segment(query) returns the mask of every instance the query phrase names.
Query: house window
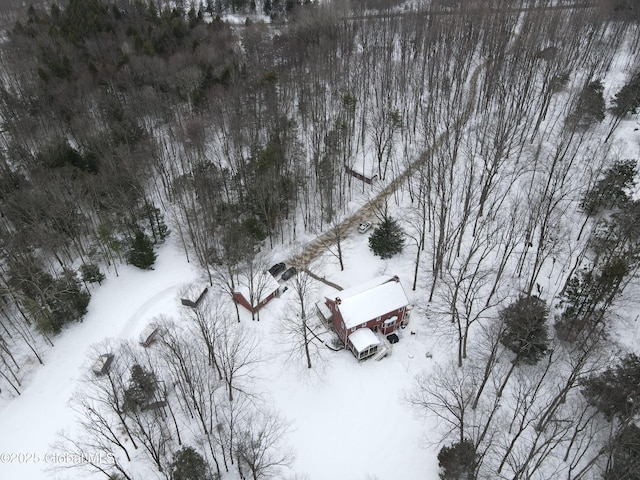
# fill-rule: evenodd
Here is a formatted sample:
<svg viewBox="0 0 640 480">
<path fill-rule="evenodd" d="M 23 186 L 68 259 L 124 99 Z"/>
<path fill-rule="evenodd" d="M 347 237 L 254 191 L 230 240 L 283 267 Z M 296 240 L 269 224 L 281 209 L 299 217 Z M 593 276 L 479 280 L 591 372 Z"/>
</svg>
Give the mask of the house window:
<svg viewBox="0 0 640 480">
<path fill-rule="evenodd" d="M 376 345 L 369 347 L 360 353 L 358 357 L 360 359 L 362 359 L 372 355 L 377 352 L 378 346 Z"/>
<path fill-rule="evenodd" d="M 393 316 L 383 321 L 383 328 L 385 329 L 394 328 L 395 323 L 398 318 L 397 316 Z"/>
<path fill-rule="evenodd" d="M 355 332 L 356 328 L 357 327 L 352 327 L 350 330 L 351 333 Z"/>
</svg>

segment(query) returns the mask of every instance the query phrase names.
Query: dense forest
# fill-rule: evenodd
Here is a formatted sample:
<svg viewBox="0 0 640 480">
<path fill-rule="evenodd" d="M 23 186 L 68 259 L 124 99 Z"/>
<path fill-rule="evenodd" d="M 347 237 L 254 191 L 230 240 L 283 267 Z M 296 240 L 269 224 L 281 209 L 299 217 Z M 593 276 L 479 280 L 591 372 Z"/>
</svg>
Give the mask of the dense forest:
<svg viewBox="0 0 640 480">
<path fill-rule="evenodd" d="M 608 334 L 616 306 L 638 279 L 640 203 L 633 195 L 639 168 L 614 142 L 621 125 L 640 108 L 640 9 L 634 1 L 437 1 L 427 3 L 384 0 L 341 2 L 215 0 L 167 3 L 139 0 L 71 0 L 16 12 L 0 46 L 2 81 L 0 88 L 0 375 L 5 386 L 20 394 L 22 351 L 41 362 L 42 351 L 68 323 L 83 319 L 93 288 L 125 263 L 153 269 L 156 247 L 170 235 L 177 237 L 187 259 L 200 265 L 210 284 L 222 279 L 232 288 L 239 275 L 255 269 L 256 251 L 333 229 L 351 213 L 354 199 L 384 195 L 388 203 L 408 194 L 413 212 L 401 222 L 416 252 L 413 285 L 426 285 L 425 305 L 451 325 L 457 348 L 455 364 L 433 377 L 419 379 L 410 401 L 449 422 L 440 460 L 443 478 L 533 478 L 560 468 L 566 478 L 638 478 L 639 358 L 624 354 L 606 369 L 613 349 Z M 220 439 L 209 449 L 219 474 L 236 453 Z M 541 278 L 548 273 L 562 280 L 557 292 L 544 291 Z M 372 187 L 348 172 L 366 169 L 378 179 Z M 509 392 L 516 407 L 504 412 L 501 397 Z M 125 389 L 144 382 L 146 373 L 139 370 Z M 224 19 L 231 14 L 247 20 L 233 25 Z M 611 87 L 612 68 L 624 79 Z M 124 409 L 139 417 L 135 402 Z M 154 457 L 160 473 L 167 461 Z"/>
</svg>

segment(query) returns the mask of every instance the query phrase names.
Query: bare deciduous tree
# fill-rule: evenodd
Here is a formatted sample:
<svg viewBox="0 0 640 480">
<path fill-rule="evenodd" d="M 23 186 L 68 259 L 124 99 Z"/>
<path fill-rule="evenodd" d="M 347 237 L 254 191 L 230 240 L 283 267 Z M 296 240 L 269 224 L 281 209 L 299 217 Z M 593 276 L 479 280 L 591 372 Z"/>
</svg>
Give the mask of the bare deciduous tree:
<svg viewBox="0 0 640 480">
<path fill-rule="evenodd" d="M 280 319 L 282 335 L 290 358 L 303 359 L 307 368 L 311 369 L 315 363 L 322 360 L 322 352 L 325 347 L 323 342 L 315 331 L 313 327 L 318 325 L 319 320 L 316 314 L 316 308 L 313 302 L 315 290 L 312 277 L 305 271 L 301 271 L 293 278 L 291 284 L 296 297 L 294 302 L 289 302 L 293 305 L 284 311 Z"/>
<path fill-rule="evenodd" d="M 288 428 L 287 424 L 277 413 L 270 411 L 255 411 L 244 419 L 237 427 L 235 445 L 235 450 L 238 461 L 238 470 L 242 479 L 250 478 L 256 480 L 272 477 L 280 472 L 292 462 L 293 456 L 283 444 Z"/>
<path fill-rule="evenodd" d="M 459 368 L 450 363 L 447 367 L 436 366 L 432 375 L 422 374 L 417 377 L 414 387 L 407 395 L 408 402 L 434 416 L 443 424 L 443 438 L 453 437 L 454 441 L 463 442 L 470 432 L 473 400 L 474 400 L 475 380 L 468 369 L 464 367 Z"/>
<path fill-rule="evenodd" d="M 330 253 L 338 259 L 341 271 L 344 271 L 343 250 L 343 241 L 348 235 L 348 224 L 343 220 L 345 219 L 335 216 L 330 225 L 330 228 L 328 233 L 329 237 L 329 242 L 327 249 Z"/>
<path fill-rule="evenodd" d="M 232 402 L 235 394 L 251 395 L 249 388 L 255 368 L 264 360 L 259 355 L 257 339 L 247 330 L 239 325 L 235 325 L 227 321 L 221 323 L 219 333 L 219 347 L 217 351 L 219 369 L 222 371 L 222 378 L 226 386 L 229 401 Z"/>
</svg>

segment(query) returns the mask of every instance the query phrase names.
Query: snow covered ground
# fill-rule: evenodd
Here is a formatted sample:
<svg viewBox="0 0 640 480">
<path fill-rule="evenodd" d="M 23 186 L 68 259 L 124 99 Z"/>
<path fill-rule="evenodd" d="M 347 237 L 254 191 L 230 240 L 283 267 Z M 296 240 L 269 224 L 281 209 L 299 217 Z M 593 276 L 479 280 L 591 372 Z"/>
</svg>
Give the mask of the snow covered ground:
<svg viewBox="0 0 640 480">
<path fill-rule="evenodd" d="M 420 479 L 437 477 L 436 446 L 429 444 L 428 427 L 402 399 L 415 374 L 431 365 L 430 355 L 437 341 L 429 339 L 426 321 L 417 310 L 412 316 L 410 325 L 390 356 L 380 361 L 371 360 L 358 363 L 349 351 L 326 351 L 323 362 L 311 371 L 285 357 L 279 320 L 293 299 L 293 293 L 290 289 L 280 298 L 273 300 L 261 313 L 261 322 L 251 322 L 250 313 L 242 310 L 243 324 L 258 336 L 270 359 L 262 368 L 255 387 L 273 407 L 282 413 L 291 426 L 286 443 L 293 448 L 295 455 L 292 471 L 311 480 L 336 479 Z M 58 460 L 51 447 L 59 431 L 74 429 L 74 414 L 67 403 L 91 366 L 94 352 L 91 346 L 108 338 L 136 340 L 149 321 L 160 314 L 173 315 L 181 308 L 179 300 L 181 290 L 199 279 L 198 270 L 186 262 L 184 255 L 173 240 L 161 247 L 154 271 L 145 271 L 122 266 L 119 277 L 112 276 L 93 292 L 89 311 L 83 322 L 71 326 L 55 340 L 55 346 L 46 352 L 44 366 L 37 368 L 20 396 L 8 401 L 0 411 L 0 479 L 90 479 L 83 470 L 52 471 L 50 467 Z M 372 255 L 367 246 L 367 236 L 354 232 L 345 243 L 345 272 L 341 272 L 330 256 L 323 257 L 312 266 L 313 270 L 344 287 L 352 286 L 382 273 L 398 274 L 411 301 L 410 261 L 395 259 L 385 262 Z M 318 281 L 316 292 L 317 299 L 336 291 Z"/>
<path fill-rule="evenodd" d="M 428 426 L 403 399 L 417 373 L 429 368 L 433 361 L 430 357 L 436 346 L 436 340 L 429 337 L 429 328 L 425 317 L 414 310 L 409 326 L 399 332 L 402 337 L 389 356 L 379 361 L 369 360 L 358 363 L 349 351 L 327 352 L 326 361 L 315 373 L 309 373 L 301 365 L 292 365 L 284 359 L 275 362 L 269 367 L 271 374 L 266 383 L 272 385 L 271 394 L 274 404 L 293 422 L 289 440 L 298 455 L 293 469 L 311 479 L 414 479 L 437 478 L 436 446 L 428 444 L 438 440 L 427 436 Z M 372 255 L 367 244 L 368 236 L 355 233 L 345 243 L 345 272 L 340 272 L 336 259 L 327 254 L 310 266 L 313 272 L 322 275 L 344 288 L 356 285 L 383 273 L 399 275 L 409 299 L 413 302 L 409 264 L 399 257 L 385 262 Z M 266 307 L 276 317 L 280 308 L 286 308 L 287 294 Z M 336 293 L 331 287 L 318 283 L 318 298 Z M 271 341 L 279 342 L 277 322 L 265 329 L 276 333 Z M 260 327 L 265 327 L 268 322 L 261 322 Z"/>
<path fill-rule="evenodd" d="M 354 230 L 344 244 L 345 272 L 340 272 L 336 259 L 326 254 L 311 264 L 311 271 L 346 288 L 381 275 L 398 275 L 414 308 L 409 327 L 400 331 L 401 339 L 387 358 L 358 363 L 348 351 L 326 351 L 322 361 L 311 371 L 285 357 L 279 320 L 287 312 L 294 295 L 290 290 L 261 310 L 261 322 L 252 322 L 249 312 L 242 311 L 242 325 L 257 336 L 268 360 L 260 369 L 255 387 L 291 424 L 287 440 L 296 455 L 291 471 L 312 480 L 392 480 L 437 479 L 437 456 L 439 436 L 433 424 L 421 417 L 403 399 L 415 376 L 455 354 L 455 344 L 429 321 L 426 303 L 427 280 L 422 266 L 417 291 L 411 291 L 415 246 L 408 244 L 403 254 L 386 261 L 373 256 L 367 246 L 368 235 L 360 235 Z M 188 263 L 174 236 L 161 248 L 153 271 L 143 271 L 122 265 L 118 277 L 112 275 L 100 286 L 94 289 L 88 313 L 82 323 L 71 325 L 55 340 L 55 346 L 44 352 L 45 365 L 34 369 L 19 397 L 9 399 L 5 390 L 0 414 L 0 479 L 25 480 L 99 478 L 78 470 L 51 471 L 57 459 L 51 447 L 61 429 L 73 429 L 74 415 L 67 402 L 88 373 L 94 359 L 92 345 L 108 339 L 135 340 L 151 319 L 161 314 L 172 316 L 180 309 L 179 294 L 187 285 L 201 281 L 199 270 Z M 639 127 L 634 119 L 619 126 L 615 150 L 621 158 L 638 158 Z M 638 320 L 633 312 L 625 312 L 628 319 L 614 335 L 625 347 L 640 353 Z M 317 282 L 314 301 L 335 292 L 330 286 Z M 285 259 L 296 246 L 283 246 L 273 253 L 273 262 Z M 618 87 L 623 78 L 616 77 L 607 82 Z M 545 291 L 556 291 L 558 286 L 543 284 Z"/>
<path fill-rule="evenodd" d="M 379 361 L 370 360 L 358 363 L 349 351 L 325 352 L 323 361 L 310 371 L 285 356 L 280 319 L 292 306 L 294 294 L 291 289 L 261 310 L 261 322 L 252 322 L 249 312 L 241 310 L 242 324 L 256 335 L 269 359 L 260 369 L 255 387 L 272 407 L 281 412 L 291 426 L 286 442 L 296 453 L 291 472 L 312 480 L 393 480 L 436 479 L 438 470 L 436 455 L 439 448 L 436 427 L 403 400 L 416 375 L 455 355 L 456 346 L 450 338 L 429 321 L 426 302 L 427 278 L 421 272 L 416 292 L 411 291 L 415 246 L 408 243 L 402 255 L 383 261 L 371 253 L 367 243 L 368 235 L 360 235 L 355 229 L 343 243 L 345 271 L 340 273 L 337 259 L 326 252 L 310 266 L 312 271 L 345 288 L 359 284 L 380 275 L 398 275 L 413 307 L 410 326 L 400 331 L 401 339 L 389 356 Z M 22 479 L 26 480 L 100 478 L 79 470 L 52 471 L 51 467 L 60 459 L 54 456 L 51 446 L 56 440 L 58 431 L 74 429 L 74 414 L 67 402 L 87 374 L 94 359 L 92 345 L 108 339 L 136 340 L 149 321 L 161 314 L 173 316 L 180 310 L 180 294 L 188 285 L 202 281 L 198 269 L 187 262 L 174 237 L 160 249 L 154 271 L 144 271 L 122 265 L 118 277 L 112 275 L 100 286 L 94 289 L 88 313 L 82 323 L 71 325 L 45 353 L 45 366 L 35 368 L 20 396 L 7 400 L 7 392 L 3 393 L 4 404 L 0 412 L 0 479 Z M 637 152 L 638 134 L 634 120 L 620 126 L 620 148 L 630 157 Z M 630 316 L 616 335 L 631 350 L 639 351 L 637 325 Z M 296 246 L 282 246 L 271 254 L 274 262 L 285 259 Z M 315 298 L 336 293 L 334 289 L 320 282 L 315 282 Z M 402 219 L 402 209 L 392 213 Z"/>
<path fill-rule="evenodd" d="M 49 469 L 56 461 L 51 446 L 59 429 L 72 429 L 74 422 L 74 413 L 68 406 L 67 402 L 93 363 L 91 346 L 107 338 L 122 339 L 135 339 L 154 316 L 177 309 L 177 293 L 180 288 L 196 279 L 198 275 L 195 269 L 184 260 L 184 255 L 171 242 L 161 248 L 154 271 L 143 271 L 133 267 L 124 266 L 119 269 L 120 277 L 113 276 L 93 291 L 88 313 L 82 323 L 72 325 L 62 334 L 54 339 L 55 346 L 47 351 L 44 359 L 45 365 L 36 369 L 20 396 L 8 402 L 0 412 L 0 479 L 88 478 L 84 472 L 71 471 L 55 476 Z"/>
</svg>

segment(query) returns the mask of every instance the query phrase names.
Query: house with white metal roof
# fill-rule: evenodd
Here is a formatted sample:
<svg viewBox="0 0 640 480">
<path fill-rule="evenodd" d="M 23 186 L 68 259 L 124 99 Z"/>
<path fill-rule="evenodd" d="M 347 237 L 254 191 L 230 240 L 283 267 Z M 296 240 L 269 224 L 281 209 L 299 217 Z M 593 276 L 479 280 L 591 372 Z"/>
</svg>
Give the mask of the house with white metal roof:
<svg viewBox="0 0 640 480">
<path fill-rule="evenodd" d="M 373 338 L 376 338 L 374 332 L 379 332 L 383 335 L 389 334 L 408 321 L 409 303 L 403 288 L 397 276 L 381 276 L 351 288 L 341 291 L 334 297 L 327 297 L 325 302 L 331 313 L 331 322 L 340 339 L 344 342 L 345 348 L 349 347 L 360 360 L 376 352 L 370 349 L 374 345 Z M 364 333 L 359 333 L 356 337 L 351 338 L 353 334 L 362 329 L 368 329 L 371 335 Z"/>
</svg>

